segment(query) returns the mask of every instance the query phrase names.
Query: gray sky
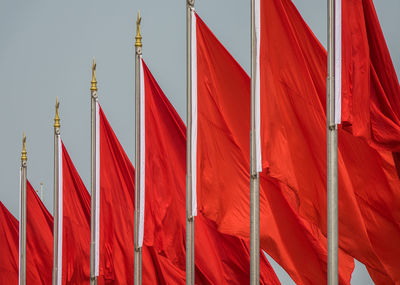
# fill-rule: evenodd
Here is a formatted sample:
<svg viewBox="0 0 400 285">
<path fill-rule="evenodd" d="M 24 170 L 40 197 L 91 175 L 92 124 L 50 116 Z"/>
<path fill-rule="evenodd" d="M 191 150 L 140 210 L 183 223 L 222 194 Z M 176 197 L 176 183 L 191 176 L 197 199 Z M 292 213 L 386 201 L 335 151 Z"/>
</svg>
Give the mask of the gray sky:
<svg viewBox="0 0 400 285">
<path fill-rule="evenodd" d="M 133 159 L 134 141 L 134 107 L 133 103 L 134 77 L 134 40 L 136 13 L 139 8 L 142 14 L 143 55 L 148 65 L 158 82 L 181 116 L 186 121 L 185 66 L 185 0 L 166 1 L 162 0 L 81 1 L 75 0 L 65 1 L 43 0 L 30 1 L 14 0 L 0 0 L 0 129 L 1 133 L 0 162 L 0 199 L 14 215 L 18 217 L 18 171 L 20 164 L 21 138 L 24 130 L 27 134 L 28 166 L 28 177 L 35 188 L 39 188 L 39 183 L 44 182 L 44 203 L 52 212 L 53 117 L 56 96 L 60 97 L 61 133 L 65 144 L 86 186 L 89 186 L 90 160 L 90 101 L 91 59 L 96 55 L 99 93 L 100 101 L 118 137 L 131 159 Z M 249 1 L 207 0 L 197 0 L 196 7 L 199 14 L 242 66 L 248 71 L 250 58 Z M 398 36 L 400 0 L 374 0 L 376 8 L 398 75 L 400 71 L 400 41 Z M 306 20 L 322 43 L 326 44 L 326 0 L 293 0 Z M 358 263 L 352 284 L 368 284 L 369 278 L 363 266 Z M 284 285 L 290 280 L 286 277 L 280 277 Z M 275 266 L 277 274 L 285 273 Z"/>
</svg>

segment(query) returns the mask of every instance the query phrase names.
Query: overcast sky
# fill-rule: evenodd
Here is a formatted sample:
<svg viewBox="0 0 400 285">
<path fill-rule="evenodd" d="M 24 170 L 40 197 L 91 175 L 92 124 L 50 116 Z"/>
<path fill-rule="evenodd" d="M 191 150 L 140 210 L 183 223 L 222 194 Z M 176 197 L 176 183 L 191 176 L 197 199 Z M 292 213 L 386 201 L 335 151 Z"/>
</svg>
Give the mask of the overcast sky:
<svg viewBox="0 0 400 285">
<path fill-rule="evenodd" d="M 56 96 L 60 97 L 61 132 L 63 140 L 86 186 L 89 187 L 90 161 L 90 86 L 92 57 L 96 56 L 99 99 L 115 132 L 132 161 L 134 149 L 134 39 L 136 14 L 139 8 L 142 14 L 143 56 L 156 79 L 181 116 L 186 121 L 185 66 L 185 0 L 166 1 L 162 0 L 84 1 L 72 0 L 68 1 L 40 0 L 33 1 L 9 0 L 0 0 L 0 130 L 1 136 L 0 159 L 0 199 L 14 215 L 18 217 L 18 171 L 20 164 L 21 138 L 23 130 L 27 132 L 28 177 L 35 188 L 39 188 L 39 183 L 44 182 L 44 203 L 52 212 L 53 154 L 53 127 L 54 107 Z M 197 12 L 242 66 L 248 71 L 250 59 L 250 1 L 228 0 L 196 0 Z M 378 15 L 397 73 L 400 73 L 400 40 L 398 36 L 400 0 L 374 0 Z M 322 43 L 326 45 L 326 0 L 293 0 L 305 19 Z M 369 278 L 362 265 L 358 264 L 352 284 L 368 284 Z M 289 280 L 280 269 L 275 266 L 282 282 L 287 285 Z"/>
</svg>

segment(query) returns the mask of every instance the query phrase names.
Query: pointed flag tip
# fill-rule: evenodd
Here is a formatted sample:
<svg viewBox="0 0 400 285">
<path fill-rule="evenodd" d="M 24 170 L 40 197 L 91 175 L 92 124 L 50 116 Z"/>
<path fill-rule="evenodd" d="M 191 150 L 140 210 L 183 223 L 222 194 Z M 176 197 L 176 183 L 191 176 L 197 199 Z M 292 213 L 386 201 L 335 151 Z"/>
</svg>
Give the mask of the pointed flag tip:
<svg viewBox="0 0 400 285">
<path fill-rule="evenodd" d="M 140 13 L 140 11 L 138 11 L 137 19 L 136 23 L 137 27 L 136 35 L 135 39 L 136 39 L 135 43 L 135 47 L 142 47 L 142 38 L 140 30 L 141 18 L 142 20 Z"/>
<path fill-rule="evenodd" d="M 93 57 L 92 70 L 92 77 L 91 86 L 90 90 L 93 91 L 97 91 L 97 87 L 96 72 L 96 66 L 95 57 Z"/>
<path fill-rule="evenodd" d="M 21 161 L 24 162 L 27 160 L 26 144 L 26 135 L 24 131 L 23 134 L 22 144 L 23 144 L 21 155 Z"/>
<path fill-rule="evenodd" d="M 59 128 L 60 126 L 59 108 L 60 103 L 59 102 L 58 95 L 56 98 L 55 113 L 54 124 L 54 128 Z"/>
</svg>

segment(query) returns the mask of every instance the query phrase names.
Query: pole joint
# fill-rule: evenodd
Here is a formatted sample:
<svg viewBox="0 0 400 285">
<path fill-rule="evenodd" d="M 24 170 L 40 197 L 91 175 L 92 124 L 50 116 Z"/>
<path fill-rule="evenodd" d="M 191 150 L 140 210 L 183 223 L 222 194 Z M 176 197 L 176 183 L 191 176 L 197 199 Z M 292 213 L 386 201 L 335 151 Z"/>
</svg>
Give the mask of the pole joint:
<svg viewBox="0 0 400 285">
<path fill-rule="evenodd" d="M 252 173 L 250 177 L 253 181 L 254 180 L 258 178 L 258 173 L 256 172 L 254 173 Z"/>
</svg>

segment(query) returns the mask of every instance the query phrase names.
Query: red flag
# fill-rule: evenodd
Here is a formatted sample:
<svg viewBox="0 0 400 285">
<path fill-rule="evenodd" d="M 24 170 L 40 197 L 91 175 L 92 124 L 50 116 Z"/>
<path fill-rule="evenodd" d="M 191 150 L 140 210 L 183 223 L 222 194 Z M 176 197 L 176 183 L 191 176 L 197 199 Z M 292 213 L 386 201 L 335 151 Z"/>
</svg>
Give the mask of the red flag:
<svg viewBox="0 0 400 285">
<path fill-rule="evenodd" d="M 301 217 L 309 221 L 326 236 L 326 117 L 325 113 L 326 95 L 326 53 L 303 20 L 291 1 L 285 0 L 271 0 L 261 2 L 261 46 L 260 61 L 261 95 L 261 119 L 263 162 L 264 173 L 286 185 L 289 190 L 286 194 L 292 206 Z M 338 133 L 339 150 L 338 159 L 339 185 L 339 244 L 341 248 L 365 264 L 376 282 L 391 283 L 398 279 L 395 268 L 400 268 L 396 257 L 400 253 L 397 244 L 400 239 L 399 212 L 400 196 L 395 194 L 399 187 L 392 158 L 384 152 L 378 152 L 370 147 L 362 140 L 339 128 Z"/>
<path fill-rule="evenodd" d="M 367 140 L 375 148 L 399 152 L 400 148 L 400 88 L 396 73 L 381 29 L 372 0 L 353 1 L 342 0 L 342 117 L 344 127 L 355 135 Z"/>
<path fill-rule="evenodd" d="M 90 280 L 90 196 L 72 162 L 66 149 L 62 143 L 62 193 L 63 197 L 62 210 L 63 216 L 62 239 L 62 284 L 89 284 Z"/>
<path fill-rule="evenodd" d="M 179 116 L 160 88 L 145 63 L 144 67 L 146 139 L 146 201 L 144 242 L 155 247 L 184 271 L 185 267 L 185 192 L 186 184 L 185 180 L 186 170 L 186 128 Z M 216 223 L 206 218 L 200 211 L 195 219 L 196 237 L 195 235 L 196 281 L 200 284 L 246 284 L 250 281 L 249 270 L 250 266 L 249 251 L 249 241 L 218 232 Z M 279 284 L 279 281 L 262 252 L 260 252 L 260 283 L 265 284 Z M 222 201 L 224 197 L 219 197 Z"/>
<path fill-rule="evenodd" d="M 100 158 L 100 224 L 99 229 L 100 235 L 99 254 L 100 252 L 99 267 L 99 278 L 106 284 L 133 284 L 134 252 L 134 241 L 133 221 L 134 209 L 133 205 L 134 181 L 134 176 L 129 178 L 129 175 L 134 175 L 134 170 L 106 119 L 100 108 L 99 120 Z M 143 268 L 147 268 L 146 263 L 146 257 L 145 250 L 143 250 Z"/>
<path fill-rule="evenodd" d="M 40 200 L 30 183 L 27 180 L 27 234 L 26 257 L 26 274 L 27 284 L 51 284 L 52 280 L 52 263 L 53 236 L 52 232 L 53 224 L 53 219 L 51 215 Z M 19 276 L 19 235 L 18 233 L 19 223 L 5 207 L 0 201 L 0 250 L 1 254 L 0 263 L 0 284 L 18 284 Z"/>
<path fill-rule="evenodd" d="M 220 43 L 198 16 L 197 18 L 198 106 L 198 182 L 198 207 L 207 217 L 216 222 L 220 231 L 245 237 L 249 237 L 249 146 L 250 122 L 250 78 Z M 260 225 L 261 247 L 285 269 L 297 284 L 326 284 L 326 239 L 317 227 L 299 214 L 300 199 L 292 187 L 278 177 L 270 175 L 269 171 L 264 171 L 260 178 Z M 340 252 L 340 283 L 349 283 L 353 265 L 352 258 Z M 279 119 L 275 117 L 274 126 L 286 130 Z M 266 147 L 263 143 L 263 158 L 268 156 L 270 149 L 265 152 Z M 279 72 L 284 76 L 291 74 L 283 69 Z M 282 56 L 287 55 L 283 50 L 279 49 Z M 275 24 L 270 24 L 271 29 L 275 29 Z M 266 110 L 262 109 L 262 117 Z M 285 145 L 280 146 L 285 151 Z M 290 165 L 286 166 L 290 171 Z M 264 3 L 272 1 L 261 1 Z"/>
<path fill-rule="evenodd" d="M 19 257 L 19 234 L 18 236 L 19 223 L 3 204 L 4 203 L 0 202 L 0 250 L 1 254 L 0 263 L 0 284 L 11 284 L 9 285 L 18 284 L 19 278 L 18 274 L 19 261 L 18 263 Z"/>
<path fill-rule="evenodd" d="M 165 97 L 146 67 L 145 74 L 146 105 L 146 129 L 147 169 L 145 229 L 143 252 L 143 281 L 150 284 L 185 284 L 185 203 L 184 199 L 185 179 L 185 146 L 185 127 L 177 114 Z M 105 283 L 112 282 L 123 284 L 133 281 L 133 255 L 134 169 L 111 128 L 102 110 L 100 108 L 100 205 L 100 277 Z M 196 221 L 196 279 L 199 284 L 248 283 L 249 260 L 247 243 L 235 237 L 218 233 L 214 224 L 200 215 Z M 279 282 L 266 260 L 262 256 L 262 282 L 270 284 L 278 284 Z"/>
<path fill-rule="evenodd" d="M 100 168 L 100 239 L 99 282 L 106 284 L 133 284 L 134 271 L 134 189 L 135 173 L 133 167 L 106 118 L 101 108 L 99 108 Z M 166 257 L 154 247 L 145 245 L 142 248 L 142 256 L 143 282 L 149 284 L 185 284 L 185 272 L 177 269 L 173 262 Z M 168 238 L 179 238 L 175 235 Z"/>
<path fill-rule="evenodd" d="M 27 180 L 27 234 L 26 265 L 26 272 L 27 284 L 52 284 L 53 255 L 53 217 L 46 208 L 29 182 Z"/>
</svg>

